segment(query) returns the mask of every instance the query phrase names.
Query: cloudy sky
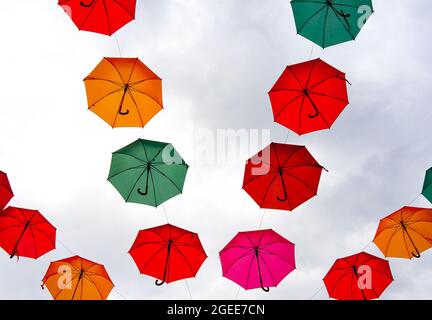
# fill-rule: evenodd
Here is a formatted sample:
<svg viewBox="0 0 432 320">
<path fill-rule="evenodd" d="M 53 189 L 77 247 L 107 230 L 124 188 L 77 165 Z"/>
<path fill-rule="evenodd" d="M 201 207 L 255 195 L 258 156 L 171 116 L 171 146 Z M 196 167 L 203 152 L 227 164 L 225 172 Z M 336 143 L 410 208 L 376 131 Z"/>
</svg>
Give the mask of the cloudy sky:
<svg viewBox="0 0 432 320">
<path fill-rule="evenodd" d="M 115 39 L 78 31 L 54 0 L 24 0 L 3 2 L 0 14 L 1 45 L 0 136 L 0 169 L 8 173 L 16 195 L 11 205 L 40 210 L 58 229 L 58 249 L 37 260 L 10 260 L 5 252 L 0 253 L 0 299 L 50 299 L 49 291 L 40 289 L 40 281 L 51 261 L 77 254 L 105 265 L 116 286 L 110 299 L 190 299 L 187 284 L 193 299 L 310 299 L 328 299 L 321 280 L 336 258 L 358 253 L 364 248 L 371 254 L 382 255 L 371 242 L 379 219 L 405 205 L 429 206 L 427 202 L 419 196 L 425 171 L 432 165 L 430 86 L 432 82 L 430 57 L 432 30 L 429 25 L 432 4 L 430 0 L 401 1 L 374 0 L 375 13 L 356 41 L 322 50 L 296 34 L 289 0 L 138 0 L 136 20 L 117 33 L 122 56 L 139 58 L 163 79 L 165 108 L 143 129 L 112 129 L 87 109 L 83 79 L 103 57 L 120 55 Z M 196 278 L 156 288 L 153 279 L 140 275 L 128 252 L 138 230 L 167 223 L 162 209 L 126 203 L 106 180 L 112 152 L 139 138 L 172 142 L 191 167 L 183 194 L 165 203 L 170 223 L 198 233 L 209 256 Z M 203 143 L 203 132 L 215 138 L 217 130 L 270 130 L 272 141 L 306 145 L 319 162 L 330 171 L 323 175 L 318 196 L 291 213 L 271 210 L 262 211 L 241 188 L 245 160 L 260 148 L 242 146 L 237 154 L 222 159 L 203 158 L 203 153 L 215 152 L 212 143 Z M 267 93 L 286 65 L 303 61 L 319 56 L 346 73 L 352 85 L 348 88 L 351 103 L 330 131 L 321 131 L 301 138 L 274 123 Z M 237 285 L 221 276 L 218 252 L 239 231 L 257 229 L 264 213 L 263 228 L 272 228 L 296 244 L 297 269 L 269 293 L 239 290 Z M 410 261 L 391 259 L 391 265 L 395 280 L 383 295 L 383 299 L 432 299 L 431 252 L 426 252 L 420 260 Z"/>
</svg>

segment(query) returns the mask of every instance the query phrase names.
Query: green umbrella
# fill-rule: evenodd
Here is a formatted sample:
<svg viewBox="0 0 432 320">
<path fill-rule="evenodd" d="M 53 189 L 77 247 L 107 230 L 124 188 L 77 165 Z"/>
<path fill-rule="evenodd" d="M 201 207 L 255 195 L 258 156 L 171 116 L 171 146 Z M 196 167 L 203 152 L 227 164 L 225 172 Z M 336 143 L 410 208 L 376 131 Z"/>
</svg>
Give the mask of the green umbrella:
<svg viewBox="0 0 432 320">
<path fill-rule="evenodd" d="M 323 48 L 349 41 L 354 40 L 367 20 L 373 12 L 372 0 L 292 0 L 291 3 L 295 19 L 297 29 L 297 33 L 312 41 Z"/>
<path fill-rule="evenodd" d="M 422 194 L 428 200 L 432 203 L 432 168 L 431 168 L 427 170 L 423 187 Z"/>
<path fill-rule="evenodd" d="M 167 143 L 139 139 L 131 144 L 113 153 L 110 171 L 108 179 L 127 202 L 144 204 L 156 207 L 171 198 L 181 193 L 183 189 L 185 178 L 188 170 L 188 166 L 171 144 Z"/>
</svg>

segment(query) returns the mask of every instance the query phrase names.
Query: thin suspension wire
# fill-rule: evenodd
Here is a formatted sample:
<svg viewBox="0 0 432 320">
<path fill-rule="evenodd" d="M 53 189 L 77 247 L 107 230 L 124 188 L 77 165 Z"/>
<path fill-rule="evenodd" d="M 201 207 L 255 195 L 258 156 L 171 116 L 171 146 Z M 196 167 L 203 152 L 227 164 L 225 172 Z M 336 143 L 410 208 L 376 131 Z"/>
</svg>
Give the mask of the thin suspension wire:
<svg viewBox="0 0 432 320">
<path fill-rule="evenodd" d="M 312 296 L 307 299 L 309 300 L 313 300 L 325 287 L 324 285 L 316 291 Z"/>
<path fill-rule="evenodd" d="M 118 52 L 120 57 L 122 57 L 122 53 L 119 42 L 118 38 L 116 34 L 114 34 L 114 36 Z"/>
<path fill-rule="evenodd" d="M 163 211 L 166 221 L 167 224 L 169 224 L 169 221 L 167 212 L 165 207 L 163 203 L 162 206 Z"/>
<path fill-rule="evenodd" d="M 264 220 L 266 211 L 264 210 L 262 210 L 260 209 L 261 218 L 260 223 L 258 229 L 259 230 L 261 230 L 263 225 Z"/>
<path fill-rule="evenodd" d="M 241 288 L 239 285 L 237 292 L 235 296 L 235 299 L 233 300 L 238 300 L 241 289 Z"/>
<path fill-rule="evenodd" d="M 190 300 L 194 300 L 193 299 L 189 285 L 187 278 L 185 281 L 186 286 L 190 299 Z"/>
<path fill-rule="evenodd" d="M 307 60 L 311 60 L 311 59 L 313 55 L 315 44 L 312 44 L 309 56 L 309 59 Z"/>
</svg>

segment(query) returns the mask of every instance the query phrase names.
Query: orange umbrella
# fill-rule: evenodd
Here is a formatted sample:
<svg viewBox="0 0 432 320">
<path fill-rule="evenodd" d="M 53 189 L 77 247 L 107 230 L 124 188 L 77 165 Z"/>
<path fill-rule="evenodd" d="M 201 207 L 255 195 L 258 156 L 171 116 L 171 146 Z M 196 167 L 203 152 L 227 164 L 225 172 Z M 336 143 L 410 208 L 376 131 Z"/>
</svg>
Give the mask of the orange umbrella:
<svg viewBox="0 0 432 320">
<path fill-rule="evenodd" d="M 413 207 L 404 207 L 380 221 L 374 240 L 374 242 L 386 257 L 394 257 L 410 259 L 414 257 L 419 259 L 422 252 L 432 247 L 432 209 L 419 208 Z"/>
<path fill-rule="evenodd" d="M 86 88 L 89 109 L 96 114 L 113 127 L 144 127 L 157 113 L 163 109 L 162 96 L 162 80 L 137 58 L 104 58 L 94 70 L 84 80 Z"/>
<path fill-rule="evenodd" d="M 72 257 L 57 261 L 51 263 L 42 281 L 42 289 L 45 285 L 55 300 L 106 300 L 114 286 L 103 265 L 96 263 L 78 256 Z"/>
</svg>

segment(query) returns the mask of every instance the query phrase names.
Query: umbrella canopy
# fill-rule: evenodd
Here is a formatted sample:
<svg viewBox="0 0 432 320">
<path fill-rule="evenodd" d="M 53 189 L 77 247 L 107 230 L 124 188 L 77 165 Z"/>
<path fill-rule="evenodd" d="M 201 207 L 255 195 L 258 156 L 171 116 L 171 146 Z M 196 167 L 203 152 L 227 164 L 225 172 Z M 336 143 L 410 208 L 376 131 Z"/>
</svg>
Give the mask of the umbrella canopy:
<svg viewBox="0 0 432 320">
<path fill-rule="evenodd" d="M 374 242 L 386 257 L 394 257 L 411 259 L 412 257 L 420 258 L 422 252 L 432 247 L 432 209 L 419 208 L 413 207 L 403 207 L 403 208 L 382 219 L 379 224 L 374 240 Z"/>
<path fill-rule="evenodd" d="M 161 142 L 139 139 L 131 144 L 113 153 L 110 171 L 108 179 L 111 184 L 118 190 L 126 202 L 144 204 L 156 207 L 178 194 L 182 193 L 187 172 L 189 167 L 170 143 Z"/>
<path fill-rule="evenodd" d="M 248 160 L 245 169 L 243 188 L 255 201 L 262 208 L 275 209 L 292 211 L 297 207 L 313 197 L 317 194 L 320 179 L 323 168 L 313 157 L 304 146 L 291 145 L 287 144 L 272 143 L 267 147 Z"/>
<path fill-rule="evenodd" d="M 361 29 L 373 12 L 372 0 L 292 0 L 291 4 L 293 11 L 297 29 L 297 33 L 308 39 L 323 48 L 349 41 L 355 40 Z"/>
<path fill-rule="evenodd" d="M 113 34 L 118 30 L 131 21 L 135 19 L 136 0 L 60 0 L 58 3 L 69 16 L 78 28 L 80 30 L 88 31 L 111 36 Z"/>
<path fill-rule="evenodd" d="M 95 262 L 76 256 L 75 256 L 49 263 L 49 267 L 42 281 L 42 288 L 47 287 L 54 300 L 106 300 L 114 286 L 104 266 Z"/>
<path fill-rule="evenodd" d="M 426 171 L 426 173 L 424 183 L 422 191 L 422 195 L 430 202 L 432 203 L 432 168 L 431 168 Z"/>
<path fill-rule="evenodd" d="M 388 261 L 364 252 L 343 258 L 337 259 L 323 280 L 330 298 L 341 300 L 369 300 L 379 298 L 383 291 L 393 282 L 393 278 Z"/>
<path fill-rule="evenodd" d="M 0 210 L 3 210 L 9 202 L 13 197 L 14 195 L 12 190 L 6 173 L 0 171 Z"/>
<path fill-rule="evenodd" d="M 240 232 L 230 241 L 220 253 L 220 258 L 222 266 L 223 276 L 231 280 L 247 290 L 252 289 L 261 288 L 268 293 L 270 287 L 275 287 L 290 273 L 296 268 L 295 259 L 295 245 L 272 230 L 260 230 L 258 231 Z"/>
<path fill-rule="evenodd" d="M 197 234 L 177 227 L 169 224 L 139 231 L 138 235 L 135 240 L 129 252 L 136 264 L 141 274 L 148 275 L 157 279 L 155 283 L 159 286 L 165 283 L 170 283 L 179 280 L 195 277 L 201 266 L 207 257 Z"/>
<path fill-rule="evenodd" d="M 92 72 L 84 79 L 87 95 L 89 109 L 114 128 L 119 127 L 144 127 L 157 113 L 163 109 L 162 94 L 162 80 L 152 71 L 137 58 L 104 58 Z"/>
<path fill-rule="evenodd" d="M 36 259 L 45 254 L 55 249 L 56 228 L 36 210 L 23 209 L 14 207 L 9 207 L 0 213 L 0 246 L 13 258 L 14 256 L 31 258 Z"/>
<path fill-rule="evenodd" d="M 316 131 L 330 128 L 348 104 L 347 81 L 344 73 L 331 66 L 320 59 L 316 59 L 309 61 L 289 66 L 288 65 L 269 93 L 274 117 L 274 121 L 290 129 L 300 135 Z"/>
</svg>

